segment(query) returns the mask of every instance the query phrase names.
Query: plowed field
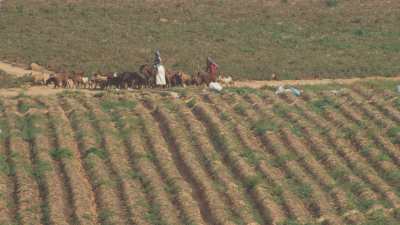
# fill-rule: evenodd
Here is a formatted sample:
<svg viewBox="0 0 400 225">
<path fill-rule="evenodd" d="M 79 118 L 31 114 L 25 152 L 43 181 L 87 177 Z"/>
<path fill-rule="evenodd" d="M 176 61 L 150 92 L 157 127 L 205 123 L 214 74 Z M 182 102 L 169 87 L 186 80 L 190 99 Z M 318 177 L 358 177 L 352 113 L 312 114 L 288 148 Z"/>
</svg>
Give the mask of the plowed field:
<svg viewBox="0 0 400 225">
<path fill-rule="evenodd" d="M 278 96 L 268 89 L 235 91 L 218 94 L 206 92 L 185 94 L 177 100 L 166 94 L 147 91 L 143 93 L 94 93 L 66 92 L 51 96 L 34 96 L 2 97 L 0 103 L 0 224 L 80 224 L 84 225 L 97 224 L 283 224 L 398 224 L 400 217 L 400 98 L 398 93 L 360 85 L 354 85 L 336 93 L 316 90 L 304 92 L 299 98 L 288 94 Z"/>
</svg>

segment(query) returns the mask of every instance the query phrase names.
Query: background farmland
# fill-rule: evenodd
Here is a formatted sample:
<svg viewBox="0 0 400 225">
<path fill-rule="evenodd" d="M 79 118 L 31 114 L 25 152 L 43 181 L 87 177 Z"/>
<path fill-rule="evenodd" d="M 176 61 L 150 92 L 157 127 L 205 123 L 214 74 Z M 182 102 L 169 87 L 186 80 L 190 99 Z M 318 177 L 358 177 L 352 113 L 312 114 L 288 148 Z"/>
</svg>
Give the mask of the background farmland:
<svg viewBox="0 0 400 225">
<path fill-rule="evenodd" d="M 268 87 L 260 90 L 241 88 L 226 89 L 222 94 L 200 92 L 195 90 L 178 89 L 181 99 L 174 98 L 167 92 L 104 92 L 89 94 L 81 92 L 64 92 L 58 95 L 29 97 L 24 95 L 0 99 L 0 224 L 158 224 L 172 225 L 181 224 L 275 224 L 279 225 L 328 224 L 397 225 L 400 218 L 400 98 L 394 90 L 396 83 L 388 81 L 345 86 L 304 86 L 302 96 L 282 95 L 278 97 Z"/>
<path fill-rule="evenodd" d="M 2 2 L 0 14 L 0 59 L 27 64 L 35 62 L 57 69 L 74 70 L 83 70 L 90 73 L 95 71 L 136 70 L 139 64 L 152 61 L 152 53 L 155 48 L 160 48 L 167 67 L 193 72 L 203 68 L 206 56 L 211 56 L 215 58 L 225 73 L 233 75 L 237 78 L 268 79 L 272 73 L 278 73 L 282 79 L 289 79 L 307 77 L 338 77 L 376 75 L 391 75 L 400 73 L 400 1 L 372 0 L 355 1 L 345 0 L 321 0 L 309 1 L 287 0 L 220 0 L 216 1 L 202 0 L 153 0 L 139 1 L 117 0 L 112 1 L 100 0 L 51 0 L 7 0 Z"/>
</svg>

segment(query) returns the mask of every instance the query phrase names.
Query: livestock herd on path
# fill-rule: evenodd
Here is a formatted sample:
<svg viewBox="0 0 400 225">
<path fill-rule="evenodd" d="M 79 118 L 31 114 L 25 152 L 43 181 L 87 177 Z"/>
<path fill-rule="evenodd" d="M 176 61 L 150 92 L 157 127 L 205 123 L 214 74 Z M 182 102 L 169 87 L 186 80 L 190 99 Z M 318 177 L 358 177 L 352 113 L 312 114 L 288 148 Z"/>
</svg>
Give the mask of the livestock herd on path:
<svg viewBox="0 0 400 225">
<path fill-rule="evenodd" d="M 39 74 L 32 75 L 35 84 L 48 85 L 52 85 L 56 88 L 74 88 L 97 89 L 109 89 L 113 88 L 124 89 L 133 89 L 152 88 L 156 87 L 156 74 L 157 72 L 153 66 L 148 64 L 140 66 L 139 71 L 133 72 L 96 73 L 91 76 L 84 74 L 84 72 L 63 72 L 51 74 Z M 176 71 L 166 70 L 166 87 L 174 87 L 179 86 L 184 87 L 192 85 L 198 86 L 201 85 L 208 85 L 212 82 L 219 82 L 225 85 L 233 85 L 233 80 L 231 76 L 226 77 L 220 74 L 201 71 L 192 76 L 180 71 Z"/>
</svg>

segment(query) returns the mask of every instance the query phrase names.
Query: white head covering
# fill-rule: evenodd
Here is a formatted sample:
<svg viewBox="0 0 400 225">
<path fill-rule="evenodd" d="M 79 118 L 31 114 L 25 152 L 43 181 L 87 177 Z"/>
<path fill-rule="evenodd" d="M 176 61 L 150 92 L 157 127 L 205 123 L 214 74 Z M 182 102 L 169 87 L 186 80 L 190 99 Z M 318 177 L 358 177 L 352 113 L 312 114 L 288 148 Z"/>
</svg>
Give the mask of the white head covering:
<svg viewBox="0 0 400 225">
<path fill-rule="evenodd" d="M 155 53 L 155 57 L 154 62 L 155 65 L 161 64 L 162 58 L 161 60 L 160 51 L 157 49 Z"/>
</svg>

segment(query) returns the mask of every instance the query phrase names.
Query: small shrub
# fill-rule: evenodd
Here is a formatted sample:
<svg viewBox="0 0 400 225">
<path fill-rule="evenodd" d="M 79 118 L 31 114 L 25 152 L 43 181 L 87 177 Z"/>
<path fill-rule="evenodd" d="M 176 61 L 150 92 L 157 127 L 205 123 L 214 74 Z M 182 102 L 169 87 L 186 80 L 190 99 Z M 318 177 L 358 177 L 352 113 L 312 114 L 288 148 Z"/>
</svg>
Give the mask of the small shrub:
<svg viewBox="0 0 400 225">
<path fill-rule="evenodd" d="M 366 30 L 361 29 L 357 29 L 353 31 L 353 34 L 356 36 L 360 36 L 358 37 L 365 36 L 368 34 Z"/>
<path fill-rule="evenodd" d="M 50 153 L 51 157 L 55 160 L 68 159 L 72 158 L 73 154 L 72 153 L 69 149 L 65 148 L 55 148 L 57 149 L 53 149 Z"/>
<path fill-rule="evenodd" d="M 113 218 L 114 214 L 112 211 L 105 209 L 104 209 L 100 211 L 99 216 L 100 221 L 105 224 L 111 224 L 111 221 L 109 221 Z"/>
<path fill-rule="evenodd" d="M 173 195 L 176 195 L 180 190 L 180 189 L 175 183 L 174 179 L 168 179 L 166 183 L 166 185 L 164 189 L 165 189 L 165 191 Z"/>
<path fill-rule="evenodd" d="M 385 175 L 385 179 L 390 180 L 388 181 L 394 182 L 397 186 L 397 187 L 400 191 L 400 169 L 392 171 L 391 171 L 386 174 Z"/>
<path fill-rule="evenodd" d="M 95 93 L 93 96 L 97 98 L 100 98 L 104 96 L 105 95 L 104 92 L 97 92 L 99 93 Z"/>
<path fill-rule="evenodd" d="M 165 225 L 165 222 L 161 220 L 160 215 L 160 205 L 157 203 L 154 204 L 153 203 L 148 212 L 146 212 L 145 216 L 146 220 L 152 224 L 156 224 Z"/>
<path fill-rule="evenodd" d="M 19 104 L 18 105 L 18 111 L 24 113 L 28 111 L 31 107 L 29 104 L 22 102 Z"/>
<path fill-rule="evenodd" d="M 391 159 L 389 155 L 385 153 L 381 153 L 378 157 L 378 160 L 381 161 L 390 161 L 390 159 Z"/>
<path fill-rule="evenodd" d="M 245 114 L 245 108 L 242 104 L 238 104 L 234 106 L 234 109 L 238 114 L 243 115 Z"/>
<path fill-rule="evenodd" d="M 0 155 L 0 172 L 6 175 L 9 175 L 10 173 L 10 167 L 6 160 L 6 159 L 7 158 L 2 155 Z"/>
<path fill-rule="evenodd" d="M 144 157 L 146 159 L 153 162 L 157 160 L 157 159 L 156 155 L 152 152 L 147 152 Z"/>
<path fill-rule="evenodd" d="M 38 118 L 36 116 L 32 115 L 27 115 L 22 118 L 18 118 L 17 121 L 17 126 L 22 132 L 22 138 L 26 141 L 33 141 L 35 136 L 40 131 L 36 126 L 35 128 L 34 124 Z"/>
<path fill-rule="evenodd" d="M 25 85 L 31 84 L 33 80 L 32 79 L 30 76 L 17 77 L 12 75 L 6 74 L 5 72 L 1 71 L 0 72 L 0 88 L 19 88 Z"/>
<path fill-rule="evenodd" d="M 45 161 L 38 161 L 36 165 L 35 170 L 33 172 L 33 176 L 38 177 L 36 178 L 41 178 L 46 174 L 44 173 L 48 172 L 52 170 L 52 168 L 49 162 Z"/>
<path fill-rule="evenodd" d="M 279 116 L 282 117 L 286 117 L 289 110 L 288 109 L 286 106 L 276 104 L 276 105 L 273 106 L 273 112 Z"/>
<path fill-rule="evenodd" d="M 65 97 L 78 97 L 82 96 L 82 92 L 75 90 L 63 90 L 61 93 L 57 94 L 58 96 Z"/>
<path fill-rule="evenodd" d="M 360 82 L 360 84 L 368 89 L 371 89 L 379 91 L 391 91 L 396 92 L 397 87 L 398 83 L 397 81 L 389 80 L 370 80 L 366 81 Z M 389 95 L 385 96 L 390 98 L 394 96 Z M 384 98 L 383 98 L 386 100 L 388 100 Z"/>
<path fill-rule="evenodd" d="M 396 208 L 395 210 L 394 208 L 394 214 L 393 212 L 395 219 L 397 219 L 399 222 L 400 220 L 400 208 Z"/>
<path fill-rule="evenodd" d="M 335 180 L 341 179 L 345 177 L 346 173 L 346 171 L 344 169 L 340 168 L 335 168 L 332 172 L 332 176 L 333 176 Z"/>
<path fill-rule="evenodd" d="M 260 161 L 260 159 L 257 155 L 252 149 L 247 148 L 242 151 L 244 152 L 239 155 L 244 158 L 245 158 L 245 159 L 249 164 L 254 165 L 258 165 Z"/>
<path fill-rule="evenodd" d="M 86 152 L 85 156 L 86 158 L 91 156 L 93 156 L 91 155 L 96 156 L 102 159 L 105 159 L 107 155 L 105 151 L 106 150 L 100 149 L 98 149 L 94 147 L 90 147 L 92 148 L 89 148 Z"/>
<path fill-rule="evenodd" d="M 221 112 L 220 115 L 221 119 L 227 121 L 231 120 L 230 119 L 230 117 L 228 113 L 226 112 Z"/>
<path fill-rule="evenodd" d="M 298 184 L 300 185 L 295 185 L 295 192 L 300 198 L 304 199 L 308 199 L 310 198 L 312 193 L 312 189 L 309 185 L 305 184 Z"/>
<path fill-rule="evenodd" d="M 396 126 L 398 127 L 393 127 L 389 129 L 387 133 L 389 138 L 391 139 L 393 143 L 398 144 L 400 144 L 400 126 Z"/>
<path fill-rule="evenodd" d="M 326 0 L 326 5 L 329 7 L 336 7 L 338 3 L 338 1 L 336 0 Z"/>
<path fill-rule="evenodd" d="M 390 220 L 388 218 L 385 214 L 383 210 L 376 210 L 367 216 L 366 220 L 363 225 L 393 225 L 398 224 L 397 222 L 393 222 Z"/>
<path fill-rule="evenodd" d="M 296 136 L 301 138 L 304 137 L 304 134 L 301 127 L 297 126 L 299 125 L 292 124 L 290 127 L 291 130 Z"/>
<path fill-rule="evenodd" d="M 196 100 L 194 98 L 190 99 L 187 103 L 186 101 L 186 105 L 190 108 L 193 108 L 196 104 Z"/>
<path fill-rule="evenodd" d="M 325 97 L 322 99 L 316 100 L 311 102 L 311 107 L 313 110 L 314 111 L 318 113 L 321 113 L 325 111 L 327 107 L 335 105 L 333 101 L 330 99 Z"/>
<path fill-rule="evenodd" d="M 395 107 L 399 110 L 400 110 L 400 97 L 397 97 L 394 102 Z"/>
<path fill-rule="evenodd" d="M 108 100 L 103 100 L 100 105 L 101 105 L 102 110 L 105 112 L 109 112 L 114 110 L 123 109 L 127 109 L 131 110 L 135 108 L 137 104 L 135 101 L 124 99 L 114 100 L 106 99 Z"/>
<path fill-rule="evenodd" d="M 284 202 L 284 200 L 282 196 L 283 192 L 283 188 L 279 185 L 277 185 L 273 187 L 272 188 L 270 191 L 272 196 L 275 200 L 276 201 L 280 204 L 283 204 Z"/>
<path fill-rule="evenodd" d="M 364 212 L 365 211 L 369 209 L 375 204 L 376 204 L 376 201 L 375 200 L 367 199 L 360 199 L 360 200 L 357 204 L 357 206 L 360 210 Z"/>
<path fill-rule="evenodd" d="M 167 108 L 169 112 L 176 112 L 177 110 L 177 105 L 173 103 L 170 99 L 166 99 L 168 100 L 164 100 L 164 104 L 165 108 Z"/>
<path fill-rule="evenodd" d="M 246 189 L 251 190 L 255 188 L 261 181 L 262 180 L 261 176 L 257 175 L 255 176 L 253 176 L 245 178 L 244 184 Z"/>
<path fill-rule="evenodd" d="M 92 220 L 92 216 L 88 213 L 84 213 L 82 216 L 82 218 L 88 221 Z"/>
<path fill-rule="evenodd" d="M 358 182 L 352 182 L 350 188 L 352 192 L 359 194 L 366 188 L 366 185 L 362 183 Z"/>
<path fill-rule="evenodd" d="M 142 174 L 140 172 L 136 171 L 130 171 L 128 174 L 128 175 L 130 178 L 135 180 L 140 179 L 142 178 Z"/>
<path fill-rule="evenodd" d="M 294 160 L 296 160 L 297 157 L 293 154 L 286 154 L 284 155 L 280 155 L 274 158 L 274 160 L 270 163 L 274 166 L 277 167 L 283 167 L 287 161 Z"/>
<path fill-rule="evenodd" d="M 261 135 L 268 131 L 270 131 L 274 132 L 278 130 L 278 125 L 272 121 L 263 120 L 259 120 L 261 121 L 257 121 L 252 127 L 252 129 L 257 135 Z"/>
<path fill-rule="evenodd" d="M 352 129 L 348 127 L 346 127 L 342 129 L 341 130 L 340 138 L 341 136 L 342 138 L 350 140 L 353 139 L 354 135 L 355 135 L 355 131 Z"/>
<path fill-rule="evenodd" d="M 260 95 L 261 93 L 260 91 L 254 88 L 242 87 L 233 87 L 229 88 L 225 88 L 224 91 L 226 92 L 235 93 L 241 95 L 253 94 Z"/>
<path fill-rule="evenodd" d="M 370 148 L 366 147 L 365 147 L 360 150 L 362 151 L 360 151 L 363 156 L 368 156 L 369 152 L 370 152 Z"/>
<path fill-rule="evenodd" d="M 301 225 L 303 224 L 294 219 L 287 219 L 284 221 L 277 224 L 280 225 Z"/>
</svg>

